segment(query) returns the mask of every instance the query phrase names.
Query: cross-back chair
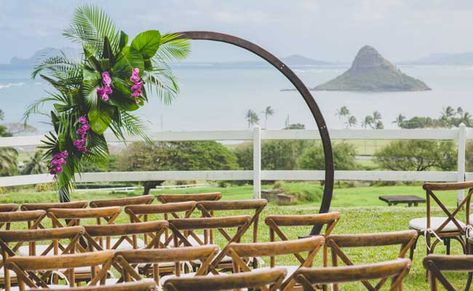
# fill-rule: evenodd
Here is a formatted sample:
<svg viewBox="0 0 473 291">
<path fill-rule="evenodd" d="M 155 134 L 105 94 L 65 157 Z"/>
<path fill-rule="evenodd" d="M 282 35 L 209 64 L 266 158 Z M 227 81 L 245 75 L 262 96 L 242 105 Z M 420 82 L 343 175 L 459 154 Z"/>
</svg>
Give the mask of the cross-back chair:
<svg viewBox="0 0 473 291">
<path fill-rule="evenodd" d="M 406 230 L 408 231 L 403 231 L 379 233 L 359 234 L 329 235 L 326 239 L 326 246 L 331 249 L 332 261 L 332 265 L 337 267 L 339 260 L 344 264 L 349 266 L 354 264 L 344 249 L 353 248 L 365 248 L 391 246 L 399 245 L 400 249 L 397 258 L 404 258 L 417 239 L 417 232 L 413 230 Z M 373 290 L 374 286 L 366 280 L 361 281 L 368 290 Z M 385 283 L 386 279 L 385 277 L 378 285 L 381 287 Z M 336 283 L 333 287 L 334 290 L 338 290 Z M 380 259 L 377 256 L 376 259 Z"/>
<path fill-rule="evenodd" d="M 42 210 L 34 210 L 32 211 L 18 211 L 4 212 L 0 212 L 0 229 L 10 230 L 12 223 L 16 224 L 20 224 L 25 223 L 27 229 L 45 228 L 42 224 L 43 220 L 46 216 L 46 212 Z"/>
<path fill-rule="evenodd" d="M 59 227 L 79 225 L 81 224 L 81 220 L 91 219 L 95 219 L 97 225 L 103 224 L 113 224 L 116 219 L 119 215 L 121 211 L 121 207 L 102 207 L 100 208 L 89 208 L 73 209 L 51 208 L 47 211 L 47 215 L 51 220 L 54 228 Z"/>
<path fill-rule="evenodd" d="M 19 253 L 19 255 L 34 256 L 44 256 L 68 254 L 75 253 L 78 247 L 80 249 L 79 240 L 85 232 L 84 228 L 79 226 L 56 229 L 41 229 L 21 230 L 13 231 L 15 230 L 0 231 L 0 244 L 3 260 L 2 265 L 4 265 L 7 259 L 16 255 L 16 251 L 22 244 L 26 243 L 30 244 L 26 254 Z M 11 280 L 9 271 L 5 269 L 4 276 L 4 280 L 6 291 L 10 290 L 11 284 Z M 48 241 L 48 244 L 39 246 L 42 248 L 36 248 L 35 242 Z"/>
<path fill-rule="evenodd" d="M 110 199 L 96 200 L 90 201 L 89 205 L 91 208 L 106 207 L 111 207 L 116 206 L 123 207 L 131 205 L 145 205 L 150 204 L 154 201 L 154 196 L 152 195 L 141 195 L 143 196 L 129 197 Z"/>
<path fill-rule="evenodd" d="M 446 272 L 465 272 L 465 275 L 468 271 L 468 279 L 464 290 L 470 290 L 471 288 L 473 267 L 473 255 L 446 255 L 429 255 L 423 258 L 423 264 L 429 274 L 430 290 L 435 291 L 439 290 L 438 287 L 438 283 L 439 281 L 442 287 L 449 291 L 453 291 L 457 290 L 447 279 L 444 274 Z"/>
<path fill-rule="evenodd" d="M 416 230 L 419 236 L 424 234 L 426 241 L 426 250 L 427 254 L 433 253 L 436 246 L 442 239 L 446 247 L 446 253 L 450 255 L 450 247 L 451 239 L 457 240 L 461 245 L 465 254 L 468 253 L 468 244 L 465 240 L 466 226 L 470 224 L 470 203 L 473 192 L 473 181 L 468 182 L 450 183 L 424 183 L 423 188 L 426 192 L 426 217 L 412 219 L 409 223 L 409 228 Z M 458 202 L 457 206 L 451 211 L 439 197 L 437 192 L 448 191 L 458 191 L 461 190 L 467 190 L 467 193 L 463 200 Z M 433 205 L 438 206 L 446 216 L 432 216 Z M 463 208 L 465 209 L 465 223 L 458 219 L 458 215 Z M 415 244 L 410 255 L 412 260 L 413 254 L 416 244 Z M 436 239 L 432 243 L 432 238 Z"/>
<path fill-rule="evenodd" d="M 293 290 L 295 283 L 293 273 L 298 269 L 302 267 L 311 267 L 315 257 L 320 248 L 324 245 L 325 240 L 323 236 L 312 236 L 306 238 L 294 240 L 270 242 L 252 243 L 231 243 L 228 247 L 225 254 L 231 257 L 233 262 L 233 271 L 237 273 L 240 272 L 251 272 L 252 270 L 248 265 L 247 259 L 254 257 L 269 257 L 291 255 L 307 252 L 306 258 L 298 257 L 297 258 L 299 264 L 294 266 L 284 266 L 287 270 L 287 275 L 284 279 L 281 285 L 281 290 Z M 270 266 L 272 269 L 274 266 Z"/>
<path fill-rule="evenodd" d="M 248 290 L 268 290 L 272 291 L 278 290 L 286 274 L 286 270 L 282 268 L 277 268 L 269 270 L 256 270 L 250 273 L 228 274 L 208 277 L 178 278 L 173 278 L 166 281 L 163 287 L 167 291 L 196 291 L 207 290 L 211 291 L 224 290 L 241 290 L 241 288 L 248 288 Z"/>
<path fill-rule="evenodd" d="M 315 225 L 321 225 L 325 230 L 320 234 L 326 237 L 331 234 L 340 218 L 340 212 L 331 212 L 329 213 L 298 215 L 268 215 L 265 220 L 265 222 L 269 228 L 270 241 L 275 241 L 279 240 L 286 241 L 290 239 L 288 235 L 282 230 L 289 227 L 292 231 L 295 227 L 312 227 Z M 327 248 L 324 245 L 323 256 L 323 263 L 326 267 L 328 258 Z M 274 266 L 274 257 L 271 257 L 271 266 Z M 295 254 L 296 258 L 301 255 Z"/>
<path fill-rule="evenodd" d="M 389 290 L 393 291 L 402 289 L 403 280 L 408 273 L 410 268 L 411 262 L 408 258 L 403 258 L 394 260 L 370 264 L 355 265 L 338 267 L 308 268 L 304 267 L 295 272 L 294 276 L 296 281 L 300 283 L 304 288 L 304 290 L 313 291 L 318 290 L 316 287 L 322 284 L 336 284 L 359 281 L 364 282 L 371 280 L 379 279 L 381 283 L 368 289 L 371 290 L 381 290 L 385 280 L 392 277 L 392 283 Z"/>
<path fill-rule="evenodd" d="M 219 192 L 213 192 L 211 193 L 204 193 L 182 194 L 161 194 L 156 196 L 157 200 L 164 204 L 167 203 L 185 202 L 190 201 L 200 202 L 201 201 L 216 201 L 221 199 L 223 195 Z"/>
<path fill-rule="evenodd" d="M 71 202 L 64 202 L 58 203 L 58 202 L 36 203 L 26 203 L 21 205 L 21 210 L 44 210 L 46 211 L 52 208 L 70 209 L 71 208 L 85 208 L 89 205 L 87 201 L 73 201 Z"/>
<path fill-rule="evenodd" d="M 0 212 L 8 212 L 17 211 L 19 207 L 19 205 L 18 204 L 10 203 L 3 203 L 5 204 L 0 204 Z"/>
<path fill-rule="evenodd" d="M 131 223 L 142 222 L 147 221 L 151 215 L 162 216 L 158 218 L 161 219 L 168 220 L 170 216 L 176 218 L 188 218 L 192 213 L 196 207 L 196 202 L 191 201 L 187 202 L 180 202 L 163 204 L 143 205 L 136 205 L 126 206 L 124 210 L 129 217 Z M 173 238 L 172 233 L 166 231 L 163 240 L 163 244 L 167 247 L 173 247 Z M 195 239 L 199 239 L 195 233 L 191 232 L 187 235 L 189 235 Z M 148 237 L 144 236 L 145 242 L 147 244 Z"/>
<path fill-rule="evenodd" d="M 191 242 L 190 238 L 187 234 L 188 232 L 205 231 L 216 230 L 225 241 L 225 245 L 212 262 L 210 267 L 213 273 L 218 273 L 216 270 L 217 267 L 225 269 L 231 266 L 225 256 L 225 252 L 231 242 L 238 242 L 245 233 L 251 220 L 251 216 L 245 215 L 241 215 L 239 216 L 213 217 L 196 218 L 174 219 L 169 219 L 169 228 L 173 231 L 174 245 L 177 246 L 195 246 L 195 242 Z M 198 238 L 195 241 L 200 245 L 205 245 L 209 243 Z"/>
<path fill-rule="evenodd" d="M 186 274 L 186 276 L 200 276 L 208 274 L 210 265 L 215 256 L 220 249 L 214 245 L 205 245 L 207 246 L 173 248 L 149 249 L 118 251 L 115 255 L 114 262 L 120 266 L 121 274 L 120 280 L 129 281 L 140 280 L 145 276 L 151 276 L 159 286 L 163 284 L 160 274 L 165 273 L 172 273 L 180 277 L 184 270 L 183 263 L 188 263 L 196 261 L 200 261 L 201 263 L 197 271 L 191 274 Z M 152 273 L 144 274 L 137 271 L 137 267 L 141 265 L 151 265 L 153 270 Z M 170 271 L 168 267 L 169 263 L 175 266 Z M 164 271 L 160 268 L 164 265 L 168 270 Z"/>
<path fill-rule="evenodd" d="M 86 286 L 81 287 L 61 288 L 53 288 L 47 289 L 50 291 L 127 291 L 131 290 L 136 291 L 152 291 L 156 290 L 156 285 L 154 281 L 150 280 L 142 280 L 137 282 L 121 283 L 112 285 Z M 29 289 L 29 291 L 42 291 L 45 289 Z"/>
<path fill-rule="evenodd" d="M 242 233 L 244 233 L 251 227 L 253 227 L 252 240 L 255 243 L 258 239 L 258 226 L 259 218 L 261 213 L 264 209 L 267 204 L 267 200 L 263 199 L 253 199 L 251 200 L 239 200 L 217 201 L 201 201 L 197 203 L 197 207 L 201 212 L 203 217 L 220 217 L 219 212 L 224 212 L 224 216 L 229 216 L 228 211 L 244 211 L 246 215 L 248 211 L 253 211 L 253 214 L 251 215 L 251 219 L 248 224 L 242 227 Z M 205 239 L 209 241 L 209 243 L 213 243 L 213 232 L 209 230 L 206 234 Z M 235 214 L 229 214 L 232 215 L 237 215 Z"/>
<path fill-rule="evenodd" d="M 99 284 L 105 284 L 113 261 L 114 251 L 102 251 L 100 252 L 93 252 L 74 254 L 69 254 L 58 256 L 25 256 L 27 257 L 17 256 L 11 257 L 6 260 L 6 268 L 16 273 L 20 289 L 25 291 L 25 285 L 31 288 L 50 288 L 47 278 L 41 276 L 41 272 L 48 271 L 59 273 L 65 270 L 68 275 L 66 278 L 70 287 L 74 287 L 76 283 L 74 269 L 90 267 L 90 280 L 89 285 L 93 286 Z"/>
</svg>

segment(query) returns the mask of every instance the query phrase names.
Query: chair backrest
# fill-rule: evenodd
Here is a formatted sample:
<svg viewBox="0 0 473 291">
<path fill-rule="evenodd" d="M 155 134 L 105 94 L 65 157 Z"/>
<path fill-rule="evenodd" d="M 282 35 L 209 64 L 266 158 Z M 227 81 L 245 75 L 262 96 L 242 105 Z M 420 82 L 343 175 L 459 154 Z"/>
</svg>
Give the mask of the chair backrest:
<svg viewBox="0 0 473 291">
<path fill-rule="evenodd" d="M 123 283 L 118 283 L 113 285 L 91 286 L 76 287 L 66 288 L 48 288 L 49 291 L 127 291 L 131 290 L 136 291 L 152 291 L 156 290 L 156 283 L 151 280 L 140 280 L 142 281 Z M 29 291 L 44 291 L 44 289 L 29 289 Z"/>
<path fill-rule="evenodd" d="M 30 203 L 22 204 L 21 206 L 21 210 L 44 210 L 46 211 L 52 208 L 60 208 L 64 209 L 73 208 L 86 208 L 89 202 L 85 201 L 74 201 L 72 202 L 65 202 L 57 203 L 59 202 L 45 203 Z"/>
<path fill-rule="evenodd" d="M 355 265 L 343 249 L 348 248 L 358 248 L 379 247 L 400 245 L 400 249 L 397 258 L 404 258 L 409 250 L 415 242 L 417 237 L 417 232 L 414 230 L 407 230 L 405 231 L 379 233 L 359 234 L 329 235 L 326 239 L 326 246 L 331 250 L 333 266 L 337 266 L 339 258 L 345 265 Z M 366 279 L 361 282 L 369 289 L 374 287 Z M 338 286 L 335 284 L 333 289 L 337 290 Z M 376 260 L 384 260 L 377 256 Z M 382 280 L 381 285 L 385 282 L 386 279 Z"/>
<path fill-rule="evenodd" d="M 178 202 L 197 201 L 195 202 L 204 201 L 215 201 L 219 200 L 223 197 L 222 196 L 220 192 L 214 192 L 210 193 L 205 193 L 183 194 L 161 194 L 156 196 L 157 200 L 161 202 L 162 203 L 174 203 Z"/>
<path fill-rule="evenodd" d="M 15 272 L 20 285 L 25 284 L 31 288 L 40 288 L 38 287 L 48 288 L 45 278 L 37 273 L 40 271 L 54 271 L 67 269 L 68 279 L 70 286 L 74 288 L 75 282 L 75 273 L 73 269 L 83 267 L 91 267 L 91 279 L 88 285 L 92 286 L 96 285 L 100 282 L 104 284 L 113 261 L 114 251 L 103 251 L 101 252 L 95 252 L 75 254 L 69 254 L 58 256 L 29 256 L 25 257 L 17 256 L 11 257 L 6 260 L 6 268 Z"/>
<path fill-rule="evenodd" d="M 370 264 L 366 264 L 350 266 L 336 267 L 310 268 L 301 268 L 294 273 L 295 280 L 304 286 L 304 290 L 317 290 L 316 285 L 324 284 L 352 282 L 358 281 L 365 282 L 369 280 L 380 279 L 383 284 L 377 284 L 367 290 L 380 290 L 388 278 L 394 278 L 389 290 L 401 290 L 403 280 L 409 271 L 411 263 L 409 259 L 403 258 L 394 260 Z"/>
<path fill-rule="evenodd" d="M 247 215 L 249 211 L 253 211 L 250 222 L 245 226 L 243 232 L 247 232 L 245 231 L 252 226 L 253 228 L 253 242 L 256 242 L 258 239 L 258 227 L 259 217 L 261 213 L 267 204 L 267 200 L 263 199 L 252 199 L 250 200 L 239 200 L 217 201 L 202 201 L 197 203 L 197 208 L 202 212 L 202 216 L 207 217 L 217 217 L 219 216 L 218 212 L 222 211 L 226 217 L 229 211 L 244 211 Z M 212 232 L 208 232 L 210 243 L 213 243 Z M 232 215 L 239 215 L 240 213 L 236 214 L 229 214 Z"/>
<path fill-rule="evenodd" d="M 180 202 L 163 204 L 143 205 L 136 205 L 126 206 L 124 210 L 129 217 L 132 223 L 147 221 L 150 216 L 159 216 L 156 218 L 153 219 L 162 219 L 167 220 L 170 216 L 176 218 L 185 218 L 190 216 L 196 207 L 196 202 L 190 201 L 188 202 Z M 172 234 L 166 231 L 163 241 L 165 246 L 171 246 L 173 241 Z M 146 243 L 149 237 L 145 236 L 145 241 Z"/>
<path fill-rule="evenodd" d="M 169 219 L 169 228 L 173 231 L 174 245 L 177 247 L 182 245 L 187 246 L 191 246 L 195 245 L 188 239 L 191 237 L 196 241 L 198 245 L 204 245 L 210 243 L 207 241 L 202 241 L 195 231 L 202 231 L 217 230 L 226 241 L 226 245 L 222 249 L 211 264 L 211 271 L 214 272 L 216 267 L 225 256 L 225 252 L 229 245 L 231 243 L 240 241 L 241 237 L 244 235 L 248 225 L 251 221 L 251 216 L 245 215 L 238 216 L 214 217 L 195 218 L 177 219 Z M 234 229 L 233 233 L 230 232 Z"/>
<path fill-rule="evenodd" d="M 160 246 L 160 235 L 167 229 L 169 225 L 167 221 L 151 221 L 153 222 L 130 223 L 122 224 L 100 225 L 85 225 L 86 234 L 84 235 L 87 239 L 89 246 L 89 251 L 98 251 L 106 249 L 117 250 L 130 248 L 134 249 L 147 248 L 156 248 Z M 139 235 L 148 235 L 152 237 L 152 239 L 149 243 L 145 244 L 143 239 L 141 242 Z M 107 239 L 106 241 L 106 245 L 104 246 L 102 238 L 112 238 L 113 237 L 117 238 L 113 240 Z"/>
<path fill-rule="evenodd" d="M 340 218 L 340 212 L 331 212 L 329 213 L 299 215 L 269 215 L 264 219 L 269 228 L 270 241 L 274 241 L 279 240 L 286 241 L 290 239 L 296 239 L 294 238 L 290 238 L 283 230 L 283 228 L 290 228 L 293 232 L 295 227 L 312 227 L 315 225 L 320 225 L 325 230 L 320 234 L 326 237 L 331 234 L 333 230 Z M 327 248 L 324 246 L 323 255 L 323 263 L 325 267 L 327 265 L 328 255 Z M 270 262 L 271 266 L 274 266 L 274 257 L 271 257 Z M 300 256 L 299 254 L 295 254 L 296 258 Z"/>
<path fill-rule="evenodd" d="M 3 228 L 9 230 L 12 223 L 26 223 L 27 229 L 35 229 L 39 227 L 43 227 L 42 222 L 47 213 L 43 210 L 33 210 L 31 211 L 20 211 L 4 212 L 0 212 L 0 229 Z"/>
<path fill-rule="evenodd" d="M 5 204 L 0 204 L 0 212 L 10 212 L 18 210 L 19 206 L 18 204 L 10 203 L 3 203 Z"/>
<path fill-rule="evenodd" d="M 451 222 L 457 228 L 456 231 L 463 235 L 465 234 L 465 229 L 457 219 L 457 214 L 465 207 L 465 215 L 466 225 L 470 224 L 470 203 L 473 192 L 473 180 L 468 182 L 448 183 L 424 183 L 423 188 L 426 192 L 427 221 L 426 226 L 427 230 L 431 230 L 432 200 L 440 207 L 447 217 L 434 231 L 437 232 L 441 232 Z M 462 201 L 458 201 L 456 208 L 451 212 L 441 200 L 434 192 L 443 191 L 453 191 L 456 190 L 469 190 Z M 430 236 L 428 236 L 428 244 L 430 244 Z"/>
<path fill-rule="evenodd" d="M 205 245 L 207 246 L 191 247 L 187 247 L 160 249 L 147 249 L 120 251 L 116 252 L 114 260 L 123 270 L 122 275 L 126 281 L 137 280 L 141 280 L 142 276 L 136 270 L 135 266 L 145 264 L 152 264 L 153 268 L 153 276 L 157 284 L 159 284 L 159 263 L 176 263 L 174 271 L 178 277 L 181 272 L 181 262 L 189 262 L 199 260 L 201 264 L 195 275 L 198 276 L 207 274 L 209 270 L 209 266 L 215 256 L 219 250 L 218 246 L 214 245 Z"/>
<path fill-rule="evenodd" d="M 47 211 L 47 215 L 51 220 L 54 227 L 59 227 L 79 225 L 81 224 L 81 220 L 90 219 L 95 219 L 97 224 L 102 224 L 103 221 L 106 224 L 113 224 L 115 220 L 121 212 L 121 207 L 102 207 L 100 208 L 84 208 L 74 209 L 52 208 Z"/>
<path fill-rule="evenodd" d="M 253 257 L 267 257 L 289 255 L 307 252 L 307 257 L 304 259 L 298 257 L 299 263 L 296 267 L 311 267 L 314 259 L 318 251 L 324 244 L 325 240 L 323 236 L 313 236 L 301 239 L 284 241 L 257 243 L 231 243 L 225 253 L 232 258 L 234 267 L 234 272 L 249 272 L 253 271 L 248 266 L 247 259 Z M 281 286 L 281 290 L 292 290 L 295 283 L 293 276 L 291 275 L 285 279 Z"/>
<path fill-rule="evenodd" d="M 277 268 L 269 270 L 256 270 L 250 273 L 229 274 L 206 277 L 203 276 L 190 278 L 176 278 L 168 279 L 163 286 L 165 291 L 189 291 L 212 290 L 232 290 L 244 288 L 251 290 L 254 288 L 258 290 L 278 290 L 286 274 L 286 270 L 282 268 Z"/>
<path fill-rule="evenodd" d="M 457 290 L 448 280 L 443 273 L 446 272 L 463 272 L 466 274 L 468 271 L 468 280 L 464 289 L 465 290 L 470 290 L 471 286 L 472 276 L 471 272 L 473 272 L 473 255 L 429 255 L 423 258 L 423 264 L 429 273 L 431 290 L 435 291 L 438 290 L 437 282 L 440 282 L 445 289 L 449 291 L 453 291 Z"/>
<path fill-rule="evenodd" d="M 3 267 L 7 259 L 16 255 L 17 252 L 24 243 L 28 243 L 29 245 L 27 255 L 34 256 L 40 256 L 66 254 L 74 253 L 78 247 L 80 249 L 79 240 L 85 232 L 84 228 L 80 226 L 57 229 L 42 229 L 20 230 L 12 230 L 0 231 L 0 246 L 2 254 L 2 262 L 0 263 L 0 267 Z M 49 243 L 38 254 L 36 251 L 36 245 L 35 243 L 41 241 L 46 241 Z M 4 280 L 7 290 L 10 286 L 10 275 L 8 270 L 4 270 Z M 64 241 L 68 239 L 68 243 Z"/>
<path fill-rule="evenodd" d="M 154 196 L 152 195 L 141 195 L 143 196 L 129 197 L 110 199 L 98 200 L 90 201 L 89 205 L 93 208 L 102 207 L 107 207 L 118 206 L 122 207 L 130 205 L 137 205 L 150 204 L 154 201 Z"/>
</svg>

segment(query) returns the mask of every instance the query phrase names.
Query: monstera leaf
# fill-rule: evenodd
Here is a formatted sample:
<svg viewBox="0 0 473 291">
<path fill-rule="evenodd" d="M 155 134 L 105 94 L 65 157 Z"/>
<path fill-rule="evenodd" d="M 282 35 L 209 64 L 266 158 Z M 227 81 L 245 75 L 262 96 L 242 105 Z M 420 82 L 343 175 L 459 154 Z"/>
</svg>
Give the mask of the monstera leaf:
<svg viewBox="0 0 473 291">
<path fill-rule="evenodd" d="M 95 133 L 99 134 L 103 134 L 109 126 L 112 120 L 112 117 L 114 112 L 114 108 L 109 106 L 98 109 L 100 108 L 91 108 L 91 109 L 88 114 L 89 123 L 91 128 Z"/>
<path fill-rule="evenodd" d="M 159 31 L 155 30 L 149 30 L 141 33 L 136 36 L 131 43 L 131 47 L 138 51 L 142 55 L 145 60 L 153 57 L 156 53 L 160 45 L 161 41 L 161 35 Z"/>
</svg>

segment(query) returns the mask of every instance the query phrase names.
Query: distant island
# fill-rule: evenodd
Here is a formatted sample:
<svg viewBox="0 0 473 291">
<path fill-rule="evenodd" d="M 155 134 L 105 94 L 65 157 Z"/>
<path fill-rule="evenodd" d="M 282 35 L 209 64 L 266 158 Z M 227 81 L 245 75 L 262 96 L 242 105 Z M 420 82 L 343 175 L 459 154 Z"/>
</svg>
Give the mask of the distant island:
<svg viewBox="0 0 473 291">
<path fill-rule="evenodd" d="M 473 52 L 466 52 L 464 53 L 440 53 L 432 54 L 426 57 L 424 57 L 414 61 L 405 62 L 406 64 L 415 65 L 473 65 Z"/>
<path fill-rule="evenodd" d="M 353 62 L 351 67 L 345 72 L 334 79 L 315 87 L 311 90 L 342 91 L 375 91 L 379 92 L 384 91 L 419 91 L 430 90 L 430 88 L 422 81 L 409 76 L 403 73 L 394 65 L 380 55 L 376 49 L 370 46 L 365 46 L 360 49 Z"/>
</svg>

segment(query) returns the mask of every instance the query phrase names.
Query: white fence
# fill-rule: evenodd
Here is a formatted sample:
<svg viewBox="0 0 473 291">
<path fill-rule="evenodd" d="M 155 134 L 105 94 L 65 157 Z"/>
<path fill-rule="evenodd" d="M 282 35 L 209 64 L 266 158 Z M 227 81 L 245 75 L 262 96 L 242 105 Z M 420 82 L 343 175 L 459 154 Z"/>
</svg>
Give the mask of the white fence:
<svg viewBox="0 0 473 291">
<path fill-rule="evenodd" d="M 159 132 L 151 134 L 151 139 L 157 141 L 199 141 L 206 140 L 229 141 L 253 141 L 253 155 L 254 166 L 253 170 L 197 171 L 165 171 L 85 173 L 77 177 L 77 182 L 111 182 L 134 181 L 171 180 L 254 180 L 254 196 L 259 198 L 261 190 L 261 181 L 270 180 L 324 180 L 324 171 L 310 170 L 261 170 L 261 140 L 319 140 L 320 136 L 316 130 L 261 130 L 258 126 L 252 130 L 228 131 Z M 394 129 L 374 130 L 352 129 L 335 129 L 330 131 L 331 140 L 452 140 L 456 142 L 458 147 L 458 160 L 457 171 L 424 171 L 420 172 L 414 171 L 335 171 L 335 180 L 371 181 L 461 181 L 473 179 L 473 173 L 465 173 L 465 150 L 467 140 L 473 139 L 473 130 L 462 126 L 455 129 Z M 16 186 L 52 182 L 53 178 L 48 174 L 0 177 L 0 186 Z M 43 136 L 0 137 L 0 147 L 15 147 L 38 146 Z M 106 138 L 110 142 L 117 142 L 111 135 Z M 128 141 L 140 140 L 138 137 L 129 137 Z M 464 194 L 459 192 L 459 196 Z"/>
</svg>

